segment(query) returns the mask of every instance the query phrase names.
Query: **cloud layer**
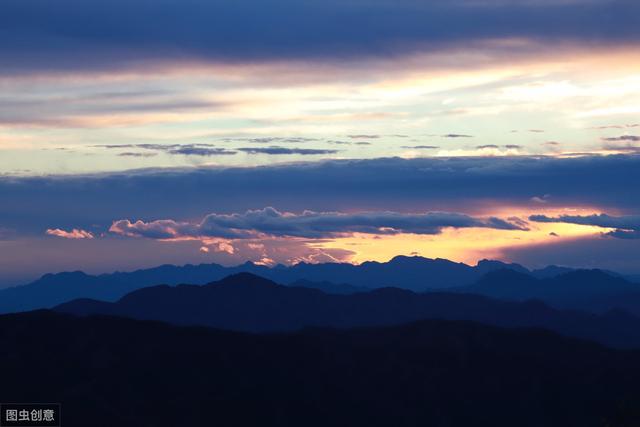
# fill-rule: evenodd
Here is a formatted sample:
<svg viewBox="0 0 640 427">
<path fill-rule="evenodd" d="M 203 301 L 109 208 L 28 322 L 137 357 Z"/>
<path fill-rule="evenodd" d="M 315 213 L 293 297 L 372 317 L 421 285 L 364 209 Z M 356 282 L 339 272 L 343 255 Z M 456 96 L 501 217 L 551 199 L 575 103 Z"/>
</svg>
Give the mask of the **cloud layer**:
<svg viewBox="0 0 640 427">
<path fill-rule="evenodd" d="M 110 228 L 109 232 L 131 237 L 144 237 L 157 239 L 198 238 L 209 237 L 231 239 L 253 239 L 261 236 L 280 237 L 292 237 L 316 239 L 345 236 L 355 233 L 362 233 L 388 235 L 403 233 L 422 234 L 439 234 L 444 227 L 463 228 L 479 227 L 506 230 L 526 230 L 525 225 L 516 218 L 508 220 L 492 217 L 486 219 L 476 218 L 461 213 L 431 212 L 416 214 L 406 214 L 395 212 L 367 212 L 350 214 L 335 212 L 321 212 L 305 211 L 300 214 L 281 212 L 271 207 L 258 210 L 250 210 L 241 214 L 209 214 L 198 224 L 168 220 L 158 220 L 149 222 L 122 220 L 115 221 Z"/>
<path fill-rule="evenodd" d="M 492 1 L 450 0 L 446 1 L 388 0 L 326 0 L 320 1 L 276 0 L 265 2 L 250 0 L 225 1 L 161 0 L 150 2 L 139 0 L 114 0 L 100 3 L 81 0 L 61 0 L 54 2 L 38 2 L 37 7 L 30 0 L 4 0 L 0 26 L 3 30 L 0 40 L 0 59 L 5 66 L 4 71 L 59 67 L 109 68 L 124 63 L 137 63 L 153 60 L 196 59 L 234 61 L 249 61 L 316 58 L 340 58 L 358 56 L 390 56 L 422 50 L 432 50 L 462 43 L 503 40 L 510 41 L 526 39 L 617 43 L 634 42 L 640 38 L 636 17 L 640 15 L 640 5 L 634 0 L 533 1 L 529 0 Z"/>
<path fill-rule="evenodd" d="M 529 217 L 530 221 L 552 223 L 565 223 L 594 226 L 604 228 L 616 229 L 604 234 L 608 236 L 625 239 L 640 239 L 640 215 L 614 216 L 606 214 L 595 214 L 593 215 L 581 216 L 563 215 L 556 217 L 550 217 L 543 215 L 533 215 Z"/>
<path fill-rule="evenodd" d="M 0 215 L 0 225 L 21 234 L 41 235 L 47 228 L 90 229 L 95 225 L 107 229 L 116 218 L 137 218 L 147 222 L 160 218 L 171 218 L 177 221 L 203 217 L 211 212 L 230 214 L 271 205 L 282 211 L 300 212 L 305 210 L 355 212 L 388 210 L 391 205 L 396 212 L 450 211 L 468 213 L 489 212 L 496 206 L 540 206 L 531 199 L 544 196 L 545 207 L 590 206 L 604 212 L 608 210 L 640 212 L 640 197 L 632 182 L 640 182 L 640 156 L 620 155 L 606 157 L 552 158 L 547 157 L 378 159 L 372 160 L 341 160 L 247 168 L 199 168 L 144 170 L 121 173 L 78 176 L 0 177 L 0 200 L 4 201 Z"/>
</svg>

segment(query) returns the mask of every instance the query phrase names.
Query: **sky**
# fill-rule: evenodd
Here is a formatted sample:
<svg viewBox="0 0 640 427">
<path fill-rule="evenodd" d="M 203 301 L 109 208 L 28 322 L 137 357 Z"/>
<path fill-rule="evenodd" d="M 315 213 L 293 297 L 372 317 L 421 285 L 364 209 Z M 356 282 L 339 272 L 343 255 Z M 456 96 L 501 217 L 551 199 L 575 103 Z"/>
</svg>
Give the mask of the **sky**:
<svg viewBox="0 0 640 427">
<path fill-rule="evenodd" d="M 640 105 L 640 3 L 628 0 L 237 0 L 138 0 L 99 2 L 92 0 L 4 0 L 0 23 L 0 286 L 24 283 L 50 271 L 81 270 L 96 273 L 172 264 L 216 262 L 228 265 L 251 261 L 269 265 L 280 263 L 385 261 L 398 254 L 445 258 L 473 264 L 484 257 L 519 262 L 532 268 L 552 264 L 640 272 Z"/>
</svg>

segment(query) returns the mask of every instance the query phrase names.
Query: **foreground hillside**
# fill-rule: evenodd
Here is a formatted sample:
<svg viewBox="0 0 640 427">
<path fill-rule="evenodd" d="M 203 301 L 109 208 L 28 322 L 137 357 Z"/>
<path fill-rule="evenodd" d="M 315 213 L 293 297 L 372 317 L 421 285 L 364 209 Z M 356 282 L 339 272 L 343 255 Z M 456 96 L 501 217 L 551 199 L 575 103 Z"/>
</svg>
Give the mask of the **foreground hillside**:
<svg viewBox="0 0 640 427">
<path fill-rule="evenodd" d="M 640 392 L 640 353 L 615 350 L 537 330 L 506 330 L 465 322 L 425 321 L 397 327 L 338 331 L 316 329 L 281 335 L 254 335 L 199 328 L 176 327 L 158 323 L 106 317 L 80 318 L 45 311 L 0 316 L 0 401 L 61 401 L 65 426 L 137 426 L 430 426 L 555 427 L 626 426 L 631 424 Z"/>
<path fill-rule="evenodd" d="M 554 309 L 536 301 L 514 302 L 494 300 L 483 296 L 449 293 L 417 293 L 395 288 L 387 288 L 347 295 L 332 295 L 313 289 L 282 286 L 263 278 L 247 273 L 241 273 L 204 286 L 189 285 L 149 287 L 132 292 L 114 303 L 91 300 L 78 300 L 60 305 L 55 310 L 76 315 L 99 314 L 114 315 L 146 320 L 158 320 L 179 325 L 197 325 L 250 332 L 291 331 L 310 326 L 352 327 L 390 325 L 425 319 L 471 320 L 497 326 L 518 327 L 544 327 L 566 335 L 593 340 L 615 347 L 640 347 L 640 319 L 621 312 L 612 312 L 602 315 Z"/>
</svg>

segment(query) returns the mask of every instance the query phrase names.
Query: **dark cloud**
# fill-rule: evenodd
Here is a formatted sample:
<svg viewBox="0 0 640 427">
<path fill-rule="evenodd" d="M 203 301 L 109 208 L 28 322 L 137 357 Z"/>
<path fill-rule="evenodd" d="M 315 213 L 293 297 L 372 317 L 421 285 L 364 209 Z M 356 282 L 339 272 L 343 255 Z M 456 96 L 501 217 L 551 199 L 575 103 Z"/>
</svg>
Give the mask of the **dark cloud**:
<svg viewBox="0 0 640 427">
<path fill-rule="evenodd" d="M 503 146 L 508 149 L 521 149 L 522 147 L 521 145 L 511 144 L 506 144 L 508 145 Z"/>
<path fill-rule="evenodd" d="M 368 145 L 373 145 L 369 142 L 361 141 L 357 142 L 355 142 L 355 145 L 359 145 L 363 146 Z"/>
<path fill-rule="evenodd" d="M 624 135 L 616 137 L 610 137 L 602 138 L 603 144 L 603 148 L 607 150 L 611 150 L 623 152 L 634 153 L 640 153 L 640 136 L 632 135 Z"/>
<path fill-rule="evenodd" d="M 251 154 L 283 155 L 290 155 L 294 154 L 301 155 L 315 155 L 334 154 L 340 151 L 339 150 L 327 149 L 316 149 L 296 148 L 274 147 L 267 147 L 263 148 L 253 147 L 239 148 L 236 150 Z"/>
<path fill-rule="evenodd" d="M 208 237 L 231 239 L 240 239 L 255 238 L 265 235 L 276 237 L 295 237 L 320 239 L 360 233 L 387 235 L 402 233 L 423 234 L 439 234 L 444 227 L 463 228 L 479 227 L 506 230 L 526 230 L 526 223 L 516 217 L 506 220 L 493 217 L 486 219 L 475 218 L 461 213 L 437 212 L 418 213 L 378 212 L 350 213 L 305 211 L 300 214 L 281 212 L 271 207 L 258 210 L 251 210 L 241 214 L 209 214 L 199 223 L 180 222 L 173 220 L 157 220 L 149 222 L 122 220 L 115 221 L 110 228 L 109 232 L 131 237 L 144 237 L 158 239 L 169 239 L 185 237 L 199 238 Z"/>
<path fill-rule="evenodd" d="M 151 144 L 147 143 L 145 144 L 125 144 L 121 145 L 113 144 L 95 145 L 94 148 L 115 149 L 128 149 L 135 148 L 145 150 L 158 151 L 173 155 L 202 156 L 235 155 L 238 152 L 224 148 L 218 148 L 211 144 Z M 117 155 L 121 156 L 142 157 L 151 157 L 158 153 L 132 152 L 124 152 Z"/>
<path fill-rule="evenodd" d="M 153 157 L 157 156 L 157 153 L 145 152 L 123 152 L 118 154 L 118 156 L 125 157 L 137 157 L 144 158 Z"/>
<path fill-rule="evenodd" d="M 602 138 L 603 141 L 614 142 L 640 142 L 640 136 L 630 135 L 622 135 L 624 136 L 614 137 L 610 137 Z"/>
<path fill-rule="evenodd" d="M 550 217 L 543 215 L 533 215 L 528 218 L 534 222 L 557 223 L 565 223 L 594 226 L 599 227 L 616 229 L 603 234 L 611 237 L 629 239 L 636 239 L 640 238 L 640 215 L 613 216 L 606 214 L 596 214 L 583 216 L 561 215 L 557 217 Z"/>
<path fill-rule="evenodd" d="M 258 60 L 314 58 L 344 58 L 350 56 L 388 56 L 487 41 L 532 39 L 545 42 L 580 42 L 616 45 L 637 41 L 640 37 L 637 18 L 640 14 L 640 5 L 634 0 L 567 2 L 438 0 L 434 1 L 402 0 L 326 0 L 322 1 L 274 0 L 267 2 L 252 0 L 223 1 L 177 0 L 113 0 L 106 2 L 79 0 L 42 1 L 3 0 L 0 18 L 0 59 L 4 72 L 51 69 L 106 68 L 155 60 L 199 59 L 254 62 Z"/>
<path fill-rule="evenodd" d="M 451 134 L 446 134 L 441 136 L 444 138 L 471 138 L 474 136 L 470 135 L 462 134 L 457 134 L 453 133 Z"/>
<path fill-rule="evenodd" d="M 237 153 L 236 151 L 230 150 L 223 148 L 199 147 L 187 146 L 173 149 L 166 151 L 170 154 L 173 154 L 195 156 L 210 156 L 229 155 L 233 155 Z"/>
<path fill-rule="evenodd" d="M 145 220 L 172 218 L 178 220 L 203 217 L 210 212 L 226 213 L 241 212 L 260 206 L 273 206 L 282 210 L 297 212 L 307 209 L 319 212 L 332 211 L 371 211 L 393 209 L 400 212 L 443 210 L 470 213 L 477 209 L 485 212 L 488 205 L 532 205 L 531 195 L 548 195 L 546 207 L 597 206 L 624 211 L 640 211 L 640 195 L 632 183 L 640 182 L 640 156 L 617 155 L 573 158 L 519 157 L 485 158 L 481 157 L 351 160 L 337 160 L 256 167 L 154 169 L 106 174 L 63 176 L 0 177 L 0 227 L 13 229 L 18 233 L 39 235 L 48 228 L 76 228 L 91 229 L 94 223 L 107 228 L 115 218 L 139 218 Z"/>
<path fill-rule="evenodd" d="M 476 146 L 476 149 L 498 149 L 499 147 L 498 145 L 492 144 L 489 144 L 485 145 L 480 145 Z"/>
<path fill-rule="evenodd" d="M 380 135 L 370 134 L 358 134 L 354 135 L 346 135 L 350 138 L 355 139 L 376 139 L 380 138 Z"/>
<path fill-rule="evenodd" d="M 624 230 L 619 229 L 606 233 L 605 234 L 605 235 L 621 239 L 640 239 L 640 230 Z"/>
</svg>

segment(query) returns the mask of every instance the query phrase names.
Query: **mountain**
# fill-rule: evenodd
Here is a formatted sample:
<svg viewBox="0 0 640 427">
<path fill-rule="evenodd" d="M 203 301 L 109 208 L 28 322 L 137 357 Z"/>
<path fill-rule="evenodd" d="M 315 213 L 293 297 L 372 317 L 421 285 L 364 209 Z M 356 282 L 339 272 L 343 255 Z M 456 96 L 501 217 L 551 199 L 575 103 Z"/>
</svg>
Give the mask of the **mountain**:
<svg viewBox="0 0 640 427">
<path fill-rule="evenodd" d="M 552 265 L 539 269 L 531 271 L 531 275 L 539 279 L 543 279 L 556 277 L 563 274 L 576 270 L 572 268 Z"/>
<path fill-rule="evenodd" d="M 359 287 L 344 283 L 336 284 L 328 281 L 316 282 L 304 279 L 301 279 L 287 285 L 293 287 L 300 287 L 319 290 L 325 293 L 334 294 L 342 294 L 347 295 L 362 292 L 367 292 L 371 290 L 370 288 Z"/>
<path fill-rule="evenodd" d="M 64 302 L 79 298 L 89 298 L 107 301 L 115 301 L 133 290 L 159 284 L 175 285 L 183 283 L 204 284 L 241 272 L 250 272 L 286 285 L 301 281 L 320 283 L 326 282 L 323 289 L 338 293 L 346 293 L 364 288 L 375 288 L 393 286 L 421 291 L 427 289 L 440 289 L 471 284 L 488 272 L 498 269 L 510 268 L 518 271 L 527 272 L 521 265 L 483 260 L 475 267 L 442 259 L 398 256 L 386 263 L 368 262 L 358 265 L 333 263 L 317 264 L 300 263 L 289 267 L 280 265 L 272 268 L 248 262 L 234 267 L 225 267 L 215 264 L 175 266 L 168 265 L 125 273 L 119 272 L 94 276 L 80 272 L 48 274 L 31 284 L 0 290 L 0 313 L 16 312 L 53 307 Z M 338 289 L 338 285 L 327 285 L 326 283 L 347 283 L 352 286 Z"/>
<path fill-rule="evenodd" d="M 258 335 L 107 317 L 80 318 L 44 311 L 0 316 L 0 401 L 38 402 L 47 401 L 62 402 L 63 424 L 68 427 L 85 426 L 101 427 L 248 426 L 280 427 L 297 426 L 395 426 L 590 427 L 639 425 L 640 352 L 609 349 L 589 342 L 566 338 L 541 330 L 507 330 L 468 322 L 426 321 L 393 327 L 347 330 L 309 329 L 292 334 Z"/>
<path fill-rule="evenodd" d="M 599 270 L 575 270 L 551 278 L 537 279 L 530 275 L 505 269 L 492 272 L 484 276 L 475 284 L 451 290 L 457 292 L 477 294 L 501 299 L 522 301 L 532 299 L 537 299 L 556 307 L 577 309 L 598 312 L 604 312 L 614 309 L 621 309 L 640 316 L 640 284 L 630 282 L 624 279 Z"/>
<path fill-rule="evenodd" d="M 625 276 L 626 280 L 627 280 L 634 283 L 639 283 L 640 285 L 640 275 L 627 275 L 629 276 Z"/>
<path fill-rule="evenodd" d="M 54 309 L 59 312 L 83 316 L 94 314 L 121 316 L 137 319 L 158 320 L 178 325 L 199 325 L 232 330 L 256 332 L 277 331 L 291 331 L 313 326 L 348 328 L 399 324 L 424 319 L 472 320 L 492 325 L 510 327 L 543 327 L 571 336 L 594 340 L 614 347 L 640 347 L 640 319 L 623 313 L 615 312 L 598 315 L 574 311 L 555 310 L 537 301 L 513 302 L 494 300 L 482 296 L 450 293 L 420 293 L 394 288 L 383 288 L 364 293 L 345 295 L 327 294 L 315 289 L 281 286 L 269 280 L 247 273 L 241 273 L 207 285 L 157 286 L 136 290 L 114 303 L 83 299 L 63 304 Z"/>
</svg>

